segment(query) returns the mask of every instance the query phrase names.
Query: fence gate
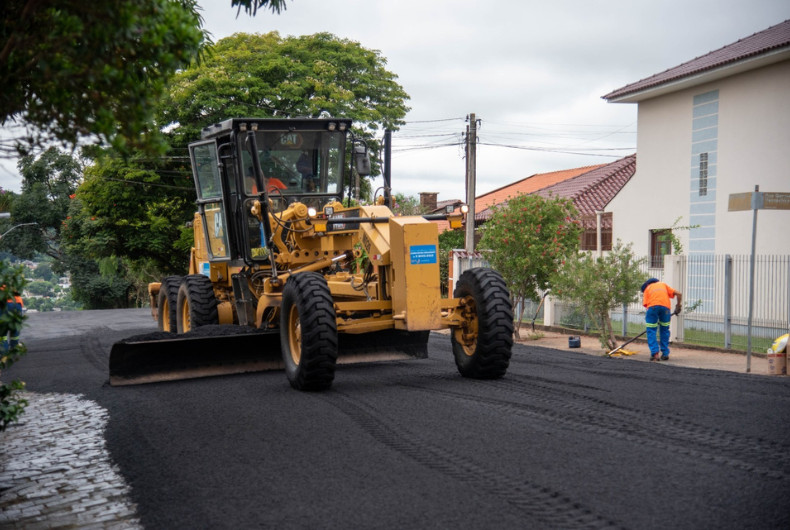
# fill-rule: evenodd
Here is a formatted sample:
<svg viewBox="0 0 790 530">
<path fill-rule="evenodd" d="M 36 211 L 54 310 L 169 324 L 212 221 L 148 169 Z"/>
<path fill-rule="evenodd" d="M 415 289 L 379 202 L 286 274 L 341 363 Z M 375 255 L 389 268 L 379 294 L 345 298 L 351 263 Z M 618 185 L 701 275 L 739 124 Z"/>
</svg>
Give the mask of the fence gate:
<svg viewBox="0 0 790 530">
<path fill-rule="evenodd" d="M 485 267 L 490 267 L 489 263 L 480 252 L 468 252 L 463 249 L 452 249 L 451 254 L 449 273 L 449 292 L 451 297 L 454 291 L 456 282 L 465 271 L 472 268 Z"/>
</svg>

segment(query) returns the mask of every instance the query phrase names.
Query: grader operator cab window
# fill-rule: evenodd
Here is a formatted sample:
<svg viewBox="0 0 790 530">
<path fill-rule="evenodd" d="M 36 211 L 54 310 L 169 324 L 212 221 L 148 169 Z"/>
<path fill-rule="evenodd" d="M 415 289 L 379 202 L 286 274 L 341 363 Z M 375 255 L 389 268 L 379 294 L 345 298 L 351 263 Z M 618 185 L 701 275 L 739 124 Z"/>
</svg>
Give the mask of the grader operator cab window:
<svg viewBox="0 0 790 530">
<path fill-rule="evenodd" d="M 320 131 L 300 131 L 272 132 L 256 132 L 256 142 L 258 146 L 259 159 L 269 192 L 273 199 L 278 195 L 293 197 L 328 195 L 339 195 L 342 184 L 342 160 L 341 151 L 345 133 Z M 256 196 L 258 192 L 253 175 L 251 158 L 246 150 L 241 149 L 244 174 L 244 187 L 247 195 Z"/>
<path fill-rule="evenodd" d="M 212 259 L 226 259 L 230 258 L 228 239 L 227 222 L 224 202 L 222 196 L 222 188 L 218 163 L 217 149 L 214 140 L 196 145 L 190 146 L 191 153 L 198 194 L 198 207 L 201 214 L 205 230 L 207 247 Z"/>
<path fill-rule="evenodd" d="M 340 200 L 342 188 L 343 168 L 343 151 L 345 144 L 345 133 L 324 131 L 258 131 L 256 135 L 258 155 L 273 214 L 282 211 L 295 202 L 301 202 L 320 211 L 325 204 Z M 269 258 L 263 240 L 263 232 L 259 221 L 251 212 L 253 204 L 259 193 L 254 176 L 252 158 L 246 149 L 240 149 L 244 192 L 249 197 L 245 202 L 247 230 L 252 260 L 264 260 Z"/>
</svg>

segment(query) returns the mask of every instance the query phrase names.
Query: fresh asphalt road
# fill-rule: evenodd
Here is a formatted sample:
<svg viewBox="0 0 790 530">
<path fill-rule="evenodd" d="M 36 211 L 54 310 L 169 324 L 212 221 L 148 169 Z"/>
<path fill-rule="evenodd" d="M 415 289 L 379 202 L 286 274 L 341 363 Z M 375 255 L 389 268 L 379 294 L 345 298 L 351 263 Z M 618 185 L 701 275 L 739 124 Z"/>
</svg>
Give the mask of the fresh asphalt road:
<svg viewBox="0 0 790 530">
<path fill-rule="evenodd" d="M 563 351 L 516 345 L 508 376 L 498 381 L 469 381 L 457 375 L 447 335 L 431 334 L 429 360 L 338 368 L 333 389 L 323 393 L 302 393 L 291 389 L 282 371 L 113 388 L 108 384 L 108 357 L 111 344 L 122 337 L 154 330 L 146 309 L 33 314 L 23 335 L 30 354 L 5 375 L 24 379 L 32 392 L 81 393 L 110 411 L 105 437 L 112 457 L 131 486 L 142 524 L 148 529 L 199 528 L 562 528 L 622 528 L 645 529 L 688 528 L 790 528 L 790 378 L 775 378 L 614 360 Z"/>
</svg>

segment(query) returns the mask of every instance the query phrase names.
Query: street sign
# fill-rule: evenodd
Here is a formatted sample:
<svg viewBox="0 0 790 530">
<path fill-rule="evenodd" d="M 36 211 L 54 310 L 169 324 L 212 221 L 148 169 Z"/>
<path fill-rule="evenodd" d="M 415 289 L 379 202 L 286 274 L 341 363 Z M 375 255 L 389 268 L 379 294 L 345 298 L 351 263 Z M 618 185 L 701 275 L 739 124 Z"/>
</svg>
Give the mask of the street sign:
<svg viewBox="0 0 790 530">
<path fill-rule="evenodd" d="M 790 193 L 765 192 L 763 195 L 763 209 L 784 210 L 790 210 Z"/>
<path fill-rule="evenodd" d="M 790 210 L 790 193 L 770 192 L 749 192 L 745 193 L 729 194 L 728 211 L 741 211 L 767 209 L 776 210 Z"/>
<path fill-rule="evenodd" d="M 753 210 L 753 219 L 750 264 L 749 297 L 747 327 L 747 363 L 746 372 L 751 373 L 752 334 L 754 293 L 754 285 L 757 219 L 759 209 L 784 210 L 790 210 L 790 193 L 764 192 L 759 192 L 759 186 L 755 186 L 754 192 L 730 194 L 729 198 L 728 211 L 740 211 Z"/>
<path fill-rule="evenodd" d="M 743 193 L 731 194 L 730 193 L 729 198 L 728 211 L 740 211 L 751 210 L 752 192 Z"/>
</svg>

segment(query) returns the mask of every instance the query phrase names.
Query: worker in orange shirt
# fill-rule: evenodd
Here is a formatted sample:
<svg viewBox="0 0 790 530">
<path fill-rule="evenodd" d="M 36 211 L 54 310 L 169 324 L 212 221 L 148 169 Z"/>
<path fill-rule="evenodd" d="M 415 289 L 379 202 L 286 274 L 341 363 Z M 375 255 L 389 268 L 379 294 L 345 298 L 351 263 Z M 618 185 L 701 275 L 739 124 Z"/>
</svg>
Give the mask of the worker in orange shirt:
<svg viewBox="0 0 790 530">
<path fill-rule="evenodd" d="M 661 360 L 666 361 L 669 357 L 670 320 L 672 315 L 680 314 L 682 306 L 682 293 L 655 278 L 650 278 L 640 287 L 643 294 L 643 306 L 647 309 L 645 318 L 648 344 L 651 354 L 650 361 L 658 360 L 659 350 L 661 354 Z M 675 310 L 671 313 L 671 298 L 677 298 Z M 656 337 L 658 330 L 660 343 Z"/>
<path fill-rule="evenodd" d="M 11 313 L 22 313 L 24 309 L 23 300 L 18 291 L 13 291 L 13 298 L 9 298 L 4 312 Z M 19 330 L 10 330 L 8 335 L 2 337 L 0 348 L 3 352 L 9 352 L 9 338 L 10 340 L 10 348 L 17 346 L 20 338 L 20 334 Z"/>
</svg>

